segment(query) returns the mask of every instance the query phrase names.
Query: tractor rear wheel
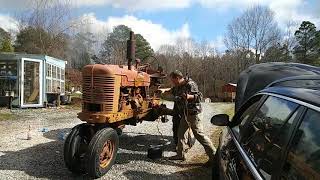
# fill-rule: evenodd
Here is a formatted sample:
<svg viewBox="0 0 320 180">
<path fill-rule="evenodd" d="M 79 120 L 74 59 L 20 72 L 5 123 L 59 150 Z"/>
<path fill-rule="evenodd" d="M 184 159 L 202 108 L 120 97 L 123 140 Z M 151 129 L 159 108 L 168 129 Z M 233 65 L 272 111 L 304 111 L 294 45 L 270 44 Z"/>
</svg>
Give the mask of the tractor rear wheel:
<svg viewBox="0 0 320 180">
<path fill-rule="evenodd" d="M 89 145 L 89 140 L 86 136 L 87 132 L 85 132 L 89 130 L 89 127 L 84 123 L 85 124 L 80 124 L 74 127 L 69 134 L 66 139 L 64 145 L 64 160 L 67 168 L 72 172 L 77 174 L 81 174 L 85 173 L 85 169 L 83 164 L 83 160 L 87 151 L 88 143 Z"/>
<path fill-rule="evenodd" d="M 109 128 L 104 128 L 100 130 L 96 132 L 96 133 L 91 140 L 86 155 L 86 170 L 89 175 L 93 177 L 98 178 L 102 176 L 108 172 L 114 163 L 115 161 L 118 148 L 119 144 L 119 138 L 117 133 L 115 129 Z"/>
</svg>

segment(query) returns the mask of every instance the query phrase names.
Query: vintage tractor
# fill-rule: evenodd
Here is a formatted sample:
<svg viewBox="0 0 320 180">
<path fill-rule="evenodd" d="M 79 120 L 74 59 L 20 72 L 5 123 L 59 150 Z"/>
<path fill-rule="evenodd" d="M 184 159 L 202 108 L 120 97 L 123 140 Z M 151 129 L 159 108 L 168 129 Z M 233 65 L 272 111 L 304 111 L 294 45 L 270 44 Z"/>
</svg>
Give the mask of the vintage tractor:
<svg viewBox="0 0 320 180">
<path fill-rule="evenodd" d="M 82 72 L 83 80 L 83 94 L 82 111 L 78 114 L 78 118 L 86 123 L 80 124 L 74 127 L 65 140 L 64 151 L 64 158 L 67 168 L 74 173 L 87 173 L 93 177 L 100 177 L 107 173 L 110 168 L 114 164 L 119 144 L 119 137 L 125 125 L 135 125 L 143 120 L 154 121 L 162 114 L 170 114 L 170 112 L 164 105 L 160 105 L 160 99 L 156 92 L 159 87 L 159 79 L 165 77 L 161 70 L 152 70 L 149 65 L 141 66 L 138 61 L 135 66 L 130 65 L 135 58 L 135 46 L 134 33 L 130 31 L 130 39 L 128 40 L 127 51 L 128 65 L 115 65 L 97 64 L 85 66 Z"/>
</svg>

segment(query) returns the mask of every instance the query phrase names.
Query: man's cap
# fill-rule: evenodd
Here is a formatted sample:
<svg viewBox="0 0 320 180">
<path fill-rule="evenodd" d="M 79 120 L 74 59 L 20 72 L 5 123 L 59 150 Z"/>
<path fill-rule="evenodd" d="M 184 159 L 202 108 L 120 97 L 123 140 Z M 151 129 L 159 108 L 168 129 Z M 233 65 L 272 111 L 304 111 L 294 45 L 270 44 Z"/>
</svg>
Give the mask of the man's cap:
<svg viewBox="0 0 320 180">
<path fill-rule="evenodd" d="M 170 73 L 170 75 L 171 78 L 181 77 L 182 79 L 183 75 L 182 72 L 178 71 L 180 70 L 176 70 Z"/>
</svg>

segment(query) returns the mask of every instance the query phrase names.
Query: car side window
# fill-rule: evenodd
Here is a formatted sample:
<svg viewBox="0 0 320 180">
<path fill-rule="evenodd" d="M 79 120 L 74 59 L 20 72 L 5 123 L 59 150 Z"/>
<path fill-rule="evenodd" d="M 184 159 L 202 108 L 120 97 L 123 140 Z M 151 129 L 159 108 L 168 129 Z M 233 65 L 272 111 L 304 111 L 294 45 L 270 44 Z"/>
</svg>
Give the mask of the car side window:
<svg viewBox="0 0 320 180">
<path fill-rule="evenodd" d="M 298 108 L 298 105 L 294 103 L 277 97 L 269 96 L 259 109 L 254 117 L 250 120 L 240 125 L 240 141 L 242 146 L 251 160 L 259 171 L 266 179 L 270 179 L 271 177 L 273 162 L 279 158 L 281 153 L 281 149 L 283 146 L 285 141 L 289 135 L 289 130 L 294 120 L 298 113 L 294 111 Z"/>
<path fill-rule="evenodd" d="M 301 124 L 294 137 L 290 146 L 288 154 L 287 159 L 283 168 L 283 172 L 281 178 L 284 179 L 293 179 L 293 180 L 297 179 L 301 180 L 306 179 L 320 179 L 320 112 L 309 109 L 306 113 Z"/>
<path fill-rule="evenodd" d="M 242 123 L 238 126 L 233 127 L 232 129 L 236 137 L 239 138 L 239 131 L 240 131 L 239 127 L 240 127 L 250 119 L 253 114 L 254 116 L 254 113 L 258 104 L 259 104 L 259 101 L 258 100 L 256 101 L 252 104 L 244 111 L 240 117 L 239 123 L 240 122 Z"/>
</svg>

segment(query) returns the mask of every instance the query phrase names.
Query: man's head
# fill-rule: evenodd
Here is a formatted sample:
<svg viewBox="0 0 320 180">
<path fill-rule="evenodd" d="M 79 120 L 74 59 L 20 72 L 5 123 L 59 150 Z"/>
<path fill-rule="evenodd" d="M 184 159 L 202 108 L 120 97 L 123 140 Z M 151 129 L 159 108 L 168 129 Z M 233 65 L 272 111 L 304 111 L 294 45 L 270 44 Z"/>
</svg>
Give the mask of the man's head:
<svg viewBox="0 0 320 180">
<path fill-rule="evenodd" d="M 170 79 L 171 81 L 174 85 L 175 86 L 181 85 L 184 81 L 183 75 L 180 71 L 176 70 L 170 73 Z"/>
</svg>

